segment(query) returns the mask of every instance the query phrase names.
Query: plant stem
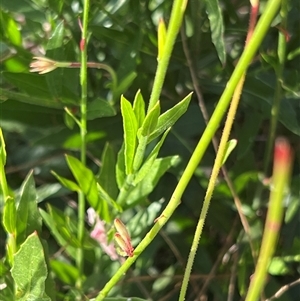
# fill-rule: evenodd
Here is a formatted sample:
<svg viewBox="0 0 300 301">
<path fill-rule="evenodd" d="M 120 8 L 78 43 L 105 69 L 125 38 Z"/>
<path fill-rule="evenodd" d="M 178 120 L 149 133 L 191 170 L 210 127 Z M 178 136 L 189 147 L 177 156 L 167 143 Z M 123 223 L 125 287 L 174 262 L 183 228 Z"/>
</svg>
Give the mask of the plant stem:
<svg viewBox="0 0 300 301">
<path fill-rule="evenodd" d="M 269 27 L 280 5 L 281 0 L 269 0 L 253 34 L 252 39 L 246 47 L 230 79 L 227 84 L 225 89 L 215 110 L 193 154 L 178 183 L 168 204 L 154 225 L 136 248 L 133 257 L 129 257 L 104 287 L 95 300 L 99 301 L 103 300 L 108 293 L 116 284 L 137 258 L 152 241 L 159 231 L 166 223 L 180 203 L 180 200 L 194 172 L 202 158 L 224 115 L 229 104 L 234 91 L 240 79 L 247 68 L 259 46 Z"/>
<path fill-rule="evenodd" d="M 175 0 L 173 6 L 170 19 L 169 26 L 168 26 L 166 39 L 163 51 L 159 60 L 157 69 L 149 102 L 148 108 L 148 112 L 154 107 L 156 103 L 159 99 L 165 77 L 171 55 L 177 35 L 183 19 L 185 9 L 187 4 L 187 0 Z"/>
<path fill-rule="evenodd" d="M 280 13 L 282 19 L 281 23 L 281 27 L 282 31 L 279 31 L 278 44 L 278 52 L 277 50 L 278 58 L 278 65 L 276 71 L 275 69 L 276 75 L 276 84 L 274 100 L 272 105 L 271 112 L 271 122 L 269 135 L 267 145 L 264 161 L 264 174 L 267 175 L 274 143 L 276 130 L 277 126 L 281 100 L 282 96 L 282 91 L 283 71 L 285 62 L 286 52 L 286 37 L 284 33 L 287 27 L 288 2 L 289 1 L 284 0 L 282 2 Z"/>
<path fill-rule="evenodd" d="M 81 88 L 81 95 L 80 112 L 81 110 L 80 129 L 81 142 L 80 157 L 81 161 L 85 166 L 86 162 L 86 150 L 87 118 L 87 40 L 88 30 L 87 32 L 88 22 L 89 4 L 90 4 L 89 0 L 84 0 L 83 18 L 82 35 L 80 44 L 81 56 L 80 80 Z M 77 259 L 77 265 L 79 272 L 79 276 L 76 285 L 78 289 L 82 289 L 84 262 L 84 251 L 83 247 L 84 231 L 85 207 L 85 198 L 84 194 L 81 190 L 79 193 L 78 216 L 78 239 L 80 243 L 80 247 L 78 248 Z"/>
<path fill-rule="evenodd" d="M 208 185 L 202 208 L 196 229 L 189 256 L 187 264 L 185 271 L 181 289 L 179 299 L 179 301 L 183 301 L 184 300 L 194 260 L 202 232 L 212 196 L 217 179 L 221 168 L 224 155 L 226 148 L 226 144 L 228 140 L 240 98 L 240 93 L 241 93 L 245 78 L 245 75 L 242 75 L 241 79 L 236 88 L 232 102 L 229 110 L 227 119 L 225 125 L 216 157 L 211 176 Z"/>
<path fill-rule="evenodd" d="M 285 192 L 289 179 L 292 160 L 291 148 L 288 142 L 282 138 L 278 138 L 275 143 L 274 164 L 272 182 L 272 188 L 264 231 L 261 248 L 257 264 L 250 285 L 245 301 L 254 301 L 258 300 L 267 278 L 267 271 L 274 252 L 280 229 L 284 210 L 283 205 L 283 200 Z"/>
<path fill-rule="evenodd" d="M 202 208 L 196 229 L 188 259 L 187 265 L 185 271 L 181 289 L 179 299 L 179 301 L 184 301 L 192 269 L 193 264 L 201 237 L 205 221 L 207 215 L 215 185 L 222 165 L 227 143 L 232 127 L 238 106 L 243 87 L 245 80 L 246 72 L 244 72 L 241 77 L 237 86 L 234 92 L 232 100 L 227 117 L 215 160 L 211 175 L 206 192 Z M 251 39 L 255 26 L 257 18 L 259 7 L 257 1 L 252 1 L 252 3 L 249 26 L 246 41 L 246 46 Z M 243 214 L 239 214 L 241 215 L 241 219 L 243 222 Z M 249 240 L 251 246 L 251 238 L 249 234 Z M 249 228 L 248 222 L 247 224 L 248 228 Z"/>
</svg>

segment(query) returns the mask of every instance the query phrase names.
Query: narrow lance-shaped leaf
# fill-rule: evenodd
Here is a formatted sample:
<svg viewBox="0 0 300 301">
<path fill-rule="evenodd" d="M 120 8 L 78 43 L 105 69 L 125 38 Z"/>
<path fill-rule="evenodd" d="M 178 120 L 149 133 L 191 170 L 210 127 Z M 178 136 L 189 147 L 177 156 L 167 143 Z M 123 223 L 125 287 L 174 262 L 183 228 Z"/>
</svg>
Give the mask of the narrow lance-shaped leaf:
<svg viewBox="0 0 300 301">
<path fill-rule="evenodd" d="M 164 20 L 162 18 L 159 20 L 158 29 L 158 61 L 160 60 L 163 54 L 164 49 L 165 45 L 166 38 L 167 32 Z"/>
<path fill-rule="evenodd" d="M 137 185 L 150 171 L 156 158 L 157 158 L 159 151 L 161 148 L 166 137 L 171 129 L 170 127 L 163 135 L 161 139 L 157 145 L 153 149 L 148 157 L 145 162 L 137 173 L 137 174 L 134 180 L 133 185 Z"/>
<path fill-rule="evenodd" d="M 41 232 L 41 228 L 42 220 L 38 210 L 37 203 L 37 197 L 33 175 L 32 170 L 27 176 L 22 185 L 21 192 L 20 200 L 17 209 L 17 221 L 16 225 L 17 235 L 17 245 L 21 244 L 26 238 L 30 234 L 35 231 Z"/>
<path fill-rule="evenodd" d="M 206 10 L 210 24 L 211 34 L 212 41 L 216 48 L 218 56 L 222 64 L 224 65 L 226 61 L 226 55 L 224 39 L 224 29 L 223 18 L 220 6 L 218 0 L 206 0 L 205 2 L 206 6 Z"/>
<path fill-rule="evenodd" d="M 233 140 L 228 141 L 226 145 L 226 148 L 224 156 L 222 161 L 222 165 L 224 165 L 231 152 L 233 151 L 237 144 L 237 140 L 235 139 L 231 139 Z"/>
<path fill-rule="evenodd" d="M 123 185 L 126 177 L 125 166 L 125 156 L 124 151 L 125 153 L 125 147 L 124 143 L 123 143 L 120 150 L 119 150 L 117 158 L 116 171 L 116 179 L 119 190 Z"/>
<path fill-rule="evenodd" d="M 138 90 L 135 96 L 135 98 L 133 104 L 133 110 L 135 114 L 137 120 L 138 126 L 139 129 L 142 125 L 145 118 L 145 102 L 142 95 L 140 90 Z"/>
<path fill-rule="evenodd" d="M 150 135 L 148 139 L 148 143 L 159 136 L 164 132 L 170 127 L 173 126 L 176 121 L 185 113 L 187 109 L 191 99 L 192 93 L 188 95 L 181 101 L 173 107 L 159 116 L 156 128 L 154 132 Z"/>
<path fill-rule="evenodd" d="M 54 30 L 52 35 L 49 40 L 47 44 L 46 51 L 46 56 L 49 57 L 53 58 L 55 60 L 60 60 L 63 55 L 63 51 L 64 33 L 64 21 L 61 21 L 56 27 Z M 62 78 L 63 69 L 59 68 L 52 72 L 48 73 L 47 72 L 46 79 L 49 90 L 54 97 L 58 97 L 61 96 L 63 83 Z"/>
<path fill-rule="evenodd" d="M 76 249 L 78 246 L 75 247 L 73 242 L 65 235 L 66 231 L 62 231 L 61 223 L 63 223 L 58 219 L 53 217 L 52 210 L 52 209 L 49 205 L 48 208 L 50 214 L 49 214 L 45 211 L 41 209 L 40 208 L 40 213 L 43 219 L 44 224 L 48 227 L 56 241 L 60 246 L 64 248 L 67 254 L 74 259 L 75 259 L 77 254 Z"/>
<path fill-rule="evenodd" d="M 67 162 L 79 186 L 83 192 L 86 196 L 91 206 L 99 213 L 99 209 L 100 207 L 98 194 L 96 180 L 92 171 L 81 163 L 77 158 L 70 156 L 66 155 Z"/>
<path fill-rule="evenodd" d="M 142 127 L 140 131 L 140 135 L 145 136 L 143 137 L 148 136 L 155 130 L 158 120 L 160 113 L 160 105 L 159 100 L 155 105 L 150 111 L 147 115 L 142 125 Z"/>
<path fill-rule="evenodd" d="M 0 165 L 1 163 L 4 167 L 6 163 L 6 152 L 5 143 L 2 130 L 0 127 L 0 154 L 1 158 L 0 158 L 1 160 Z"/>
<path fill-rule="evenodd" d="M 113 149 L 110 144 L 107 143 L 104 148 L 101 159 L 102 165 L 99 174 L 97 178 L 98 183 L 100 183 L 104 190 L 108 193 L 111 198 L 116 198 L 118 194 L 118 189 L 116 181 L 116 172 L 115 168 L 116 164 L 116 156 Z"/>
<path fill-rule="evenodd" d="M 156 186 L 159 180 L 162 176 L 171 166 L 175 166 L 180 160 L 179 156 L 171 156 L 173 157 L 157 158 L 151 167 L 151 168 L 146 177 L 144 177 L 142 181 L 137 184 L 129 194 L 127 198 L 120 204 L 122 206 L 126 204 L 132 206 L 136 203 L 148 196 L 153 190 Z M 126 208 L 125 206 L 122 208 Z"/>
<path fill-rule="evenodd" d="M 139 129 L 137 133 L 138 139 L 138 144 L 135 155 L 133 165 L 133 169 L 134 173 L 139 169 L 143 161 L 146 148 L 149 135 L 155 130 L 160 112 L 160 105 L 158 101 L 156 104 L 150 111 L 145 118 L 141 128 Z"/>
<path fill-rule="evenodd" d="M 5 199 L 3 213 L 3 225 L 7 233 L 14 234 L 16 230 L 16 208 L 15 199 L 11 197 L 8 197 L 6 201 Z"/>
<path fill-rule="evenodd" d="M 105 200 L 106 203 L 112 205 L 118 212 L 122 212 L 122 210 L 121 206 L 118 205 L 114 199 L 110 197 L 110 196 L 98 182 L 97 184 L 98 192 L 101 199 Z"/>
<path fill-rule="evenodd" d="M 17 24 L 12 16 L 4 11 L 5 10 L 1 9 L 0 14 L 1 37 L 1 41 L 2 40 L 4 36 L 7 39 L 14 45 L 18 47 L 19 46 L 21 46 L 22 42 L 22 36 Z"/>
<path fill-rule="evenodd" d="M 125 152 L 124 151 L 125 159 L 125 167 L 126 173 L 127 175 L 132 173 L 133 160 L 134 158 L 136 148 L 137 138 L 137 129 L 138 131 L 137 121 L 132 107 L 129 101 L 122 95 L 121 98 L 121 110 L 123 121 L 124 136 Z"/>
<path fill-rule="evenodd" d="M 62 185 L 72 191 L 76 191 L 78 192 L 80 191 L 80 187 L 74 182 L 70 180 L 58 175 L 58 174 L 53 171 L 51 171 L 51 172 Z"/>
</svg>

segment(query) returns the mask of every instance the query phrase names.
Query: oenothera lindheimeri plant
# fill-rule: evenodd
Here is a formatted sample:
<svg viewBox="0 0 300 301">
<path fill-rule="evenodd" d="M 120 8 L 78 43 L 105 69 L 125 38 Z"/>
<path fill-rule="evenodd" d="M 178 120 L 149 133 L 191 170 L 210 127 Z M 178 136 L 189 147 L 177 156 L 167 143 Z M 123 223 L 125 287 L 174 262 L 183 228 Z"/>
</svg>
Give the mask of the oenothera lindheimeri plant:
<svg viewBox="0 0 300 301">
<path fill-rule="evenodd" d="M 85 288 L 84 264 L 86 253 L 97 247 L 95 240 L 91 239 L 89 231 L 85 228 L 86 207 L 92 207 L 90 223 L 94 227 L 91 236 L 98 240 L 103 250 L 114 260 L 118 258 L 111 240 L 112 236 L 108 229 L 112 230 L 113 220 L 116 228 L 115 238 L 121 255 L 128 257 L 94 300 L 103 300 L 128 269 L 145 250 L 173 214 L 180 202 L 181 197 L 215 133 L 231 101 L 231 97 L 241 82 L 250 63 L 280 6 L 280 0 L 269 0 L 251 38 L 248 42 L 240 59 L 185 170 L 169 202 L 161 214 L 153 219 L 154 225 L 138 245 L 133 247 L 127 228 L 118 217 L 122 212 L 136 204 L 150 194 L 163 174 L 172 166 L 176 165 L 179 159 L 177 156 L 158 158 L 159 152 L 171 128 L 187 109 L 191 99 L 191 93 L 166 112 L 162 112 L 159 100 L 168 65 L 177 35 L 182 22 L 187 1 L 181 0 L 174 1 L 171 17 L 167 28 L 161 19 L 158 30 L 158 65 L 149 102 L 145 101 L 139 90 L 133 99 L 128 99 L 122 94 L 120 101 L 120 107 L 123 123 L 124 137 L 122 146 L 116 158 L 111 146 L 107 144 L 102 154 L 102 167 L 97 175 L 87 166 L 88 104 L 88 89 L 87 68 L 99 68 L 108 71 L 112 79 L 112 91 L 116 90 L 118 85 L 114 71 L 107 65 L 88 61 L 87 49 L 89 29 L 90 0 L 85 0 L 84 5 L 80 49 L 81 62 L 61 62 L 50 58 L 38 57 L 31 64 L 31 72 L 49 73 L 58 68 L 80 68 L 80 78 L 81 92 L 79 113 L 74 112 L 71 106 L 64 106 L 69 125 L 77 124 L 80 134 L 80 159 L 68 154 L 66 161 L 75 180 L 70 180 L 53 170 L 53 174 L 62 185 L 78 195 L 78 217 L 73 219 L 65 216 L 53 206 L 48 206 L 48 211 L 37 209 L 35 188 L 32 173 L 28 175 L 23 184 L 17 206 L 16 197 L 9 189 L 4 171 L 6 156 L 4 139 L 1 132 L 0 164 L 1 190 L 4 197 L 3 225 L 8 235 L 7 244 L 7 260 L 11 268 L 12 280 L 5 292 L 4 300 L 12 300 L 15 296 L 21 300 L 29 300 L 29 296 L 37 300 L 54 300 L 55 296 L 49 270 L 56 270 L 55 261 L 48 263 L 46 249 L 39 237 L 43 221 L 48 226 L 58 243 L 75 262 L 77 268 L 75 274 L 76 281 L 72 297 L 77 300 L 82 300 Z M 224 159 L 228 154 L 224 148 L 219 154 L 219 166 L 224 163 Z M 9 97 L 13 94 L 19 96 L 13 91 L 3 91 L 3 97 Z M 183 288 L 180 299 L 184 299 L 185 293 Z M 230 117 L 233 122 L 235 110 Z M 29 283 L 38 283 L 33 288 Z M 265 278 L 264 274 L 260 274 L 260 279 Z M 201 221 L 203 226 L 205 213 Z M 189 277 L 187 273 L 185 286 Z M 223 144 L 227 143 L 227 136 Z"/>
</svg>

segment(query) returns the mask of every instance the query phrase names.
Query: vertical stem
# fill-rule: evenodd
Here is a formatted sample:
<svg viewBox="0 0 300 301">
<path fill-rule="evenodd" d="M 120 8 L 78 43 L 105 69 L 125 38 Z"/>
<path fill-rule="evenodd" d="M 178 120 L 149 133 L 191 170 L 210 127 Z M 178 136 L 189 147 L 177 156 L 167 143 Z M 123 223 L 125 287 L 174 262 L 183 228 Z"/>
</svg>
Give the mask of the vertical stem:
<svg viewBox="0 0 300 301">
<path fill-rule="evenodd" d="M 273 175 L 272 180 L 272 187 L 264 230 L 260 252 L 254 275 L 252 277 L 245 301 L 255 301 L 259 299 L 259 296 L 263 290 L 265 284 L 268 277 L 267 271 L 276 247 L 284 212 L 283 201 L 286 189 L 289 182 L 290 174 L 292 163 L 292 151 L 288 141 L 283 138 L 278 138 L 275 143 Z"/>
<path fill-rule="evenodd" d="M 148 112 L 154 107 L 159 98 L 163 84 L 169 62 L 174 45 L 183 17 L 187 3 L 187 0 L 175 0 L 173 6 L 169 26 L 167 30 L 167 34 L 165 44 L 161 58 L 159 61 L 153 85 L 152 91 L 149 102 Z"/>
<path fill-rule="evenodd" d="M 80 80 L 81 88 L 81 101 L 80 105 L 81 115 L 80 125 L 81 147 L 80 157 L 81 161 L 85 166 L 86 162 L 86 145 L 87 123 L 87 40 L 88 30 L 87 32 L 88 22 L 89 4 L 90 4 L 89 0 L 85 0 L 84 2 L 83 17 L 82 36 L 80 44 L 81 56 Z M 76 284 L 77 288 L 81 289 L 82 285 L 84 262 L 84 252 L 83 248 L 84 228 L 85 204 L 85 198 L 84 194 L 81 190 L 79 194 L 78 215 L 78 239 L 80 243 L 80 247 L 78 248 L 77 259 L 77 265 L 79 272 L 79 277 Z"/>
<path fill-rule="evenodd" d="M 270 133 L 268 139 L 267 145 L 264 162 L 264 174 L 266 175 L 268 174 L 268 170 L 270 163 L 273 146 L 275 138 L 276 131 L 279 114 L 281 98 L 282 98 L 282 80 L 283 70 L 285 62 L 286 52 L 286 38 L 285 33 L 287 25 L 288 0 L 283 0 L 282 3 L 280 13 L 282 19 L 281 23 L 281 27 L 282 31 L 279 31 L 278 44 L 277 54 L 278 56 L 278 66 L 276 70 L 275 69 L 276 75 L 276 84 L 274 100 L 271 111 L 271 120 Z"/>
</svg>

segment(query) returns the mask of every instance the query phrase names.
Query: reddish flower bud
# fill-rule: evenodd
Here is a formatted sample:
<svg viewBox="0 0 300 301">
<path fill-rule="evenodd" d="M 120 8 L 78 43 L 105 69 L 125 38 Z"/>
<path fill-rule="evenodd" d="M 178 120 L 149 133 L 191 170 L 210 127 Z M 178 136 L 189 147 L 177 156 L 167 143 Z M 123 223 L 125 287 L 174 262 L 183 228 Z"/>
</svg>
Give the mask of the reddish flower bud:
<svg viewBox="0 0 300 301">
<path fill-rule="evenodd" d="M 114 222 L 115 227 L 117 231 L 117 232 L 114 237 L 117 244 L 118 244 L 119 248 L 119 251 L 117 248 L 117 252 L 122 256 L 127 256 L 132 257 L 134 249 L 131 244 L 131 239 L 129 234 L 124 224 L 119 219 L 115 219 Z"/>
</svg>

